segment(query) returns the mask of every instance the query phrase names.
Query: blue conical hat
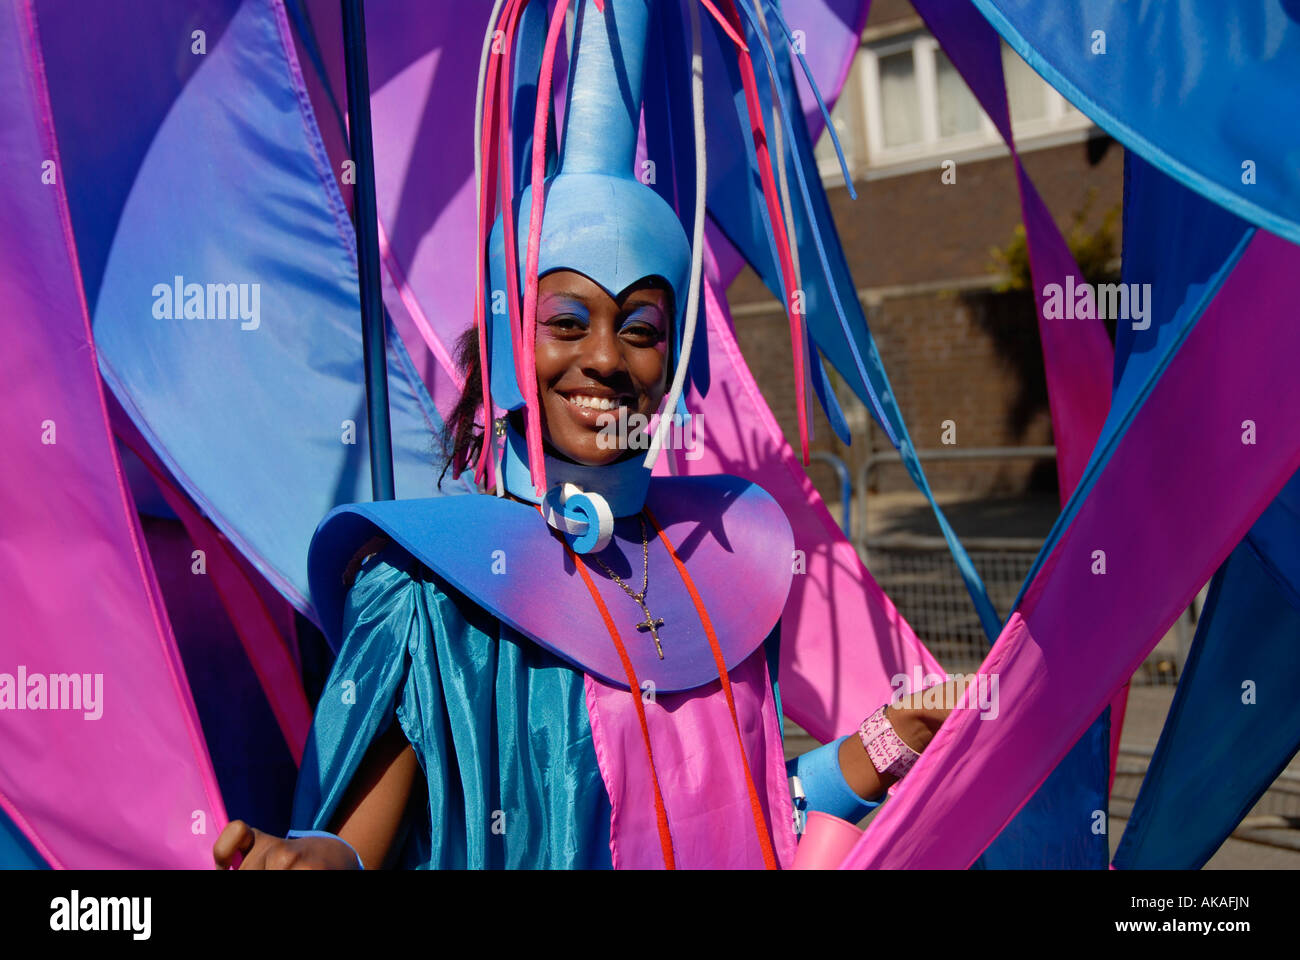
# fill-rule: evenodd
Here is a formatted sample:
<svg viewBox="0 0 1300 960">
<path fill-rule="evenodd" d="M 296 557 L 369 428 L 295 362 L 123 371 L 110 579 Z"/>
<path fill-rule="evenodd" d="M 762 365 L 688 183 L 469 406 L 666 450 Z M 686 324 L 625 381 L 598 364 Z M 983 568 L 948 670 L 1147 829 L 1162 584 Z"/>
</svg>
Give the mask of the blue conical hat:
<svg viewBox="0 0 1300 960">
<path fill-rule="evenodd" d="M 606 0 L 603 13 L 593 0 L 580 0 L 577 5 L 561 160 L 558 172 L 547 180 L 538 269 L 539 276 L 561 268 L 582 273 L 615 297 L 642 278 L 653 276 L 665 280 L 673 293 L 678 333 L 684 320 L 691 261 L 690 243 L 675 211 L 652 189 L 636 179 L 634 168 L 640 119 L 646 39 L 656 0 Z M 525 405 L 515 373 L 510 326 L 499 314 L 491 322 L 491 389 L 495 405 L 514 410 Z M 521 290 L 521 280 L 507 276 L 502 221 L 498 216 L 490 237 L 488 304 L 512 282 Z M 526 187 L 515 207 L 519 267 L 525 264 L 532 190 Z"/>
</svg>

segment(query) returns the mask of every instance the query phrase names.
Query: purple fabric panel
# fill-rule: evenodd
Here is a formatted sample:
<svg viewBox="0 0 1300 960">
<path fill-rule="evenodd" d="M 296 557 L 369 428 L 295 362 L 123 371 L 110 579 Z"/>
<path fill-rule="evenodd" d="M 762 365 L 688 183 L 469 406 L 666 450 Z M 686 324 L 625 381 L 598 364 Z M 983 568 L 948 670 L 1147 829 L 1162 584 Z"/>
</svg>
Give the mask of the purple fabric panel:
<svg viewBox="0 0 1300 960">
<path fill-rule="evenodd" d="M 849 73 L 870 10 L 870 0 L 787 0 L 781 5 L 786 21 L 792 31 L 802 31 L 806 43 L 805 56 L 828 109 L 833 109 Z M 796 62 L 792 65 L 798 92 L 812 142 L 816 143 L 824 127 L 824 119 L 800 65 Z M 768 23 L 774 49 L 785 41 L 778 26 Z"/>
<path fill-rule="evenodd" d="M 0 415 L 0 443 L 8 455 L 0 486 L 5 523 L 1 546 L 0 602 L 7 615 L 0 651 L 0 674 L 77 675 L 100 676 L 97 720 L 83 709 L 5 709 L 0 716 L 0 804 L 51 865 L 84 868 L 211 866 L 210 845 L 226 817 L 187 683 L 109 430 L 55 142 L 35 17 L 28 2 L 0 4 L 0 150 L 13 174 L 0 189 L 0 295 L 5 305 L 0 371 L 8 396 Z M 57 177 L 54 183 L 41 183 L 46 160 Z"/>
<path fill-rule="evenodd" d="M 397 213 L 394 199 L 401 192 L 398 174 L 413 164 L 409 141 L 422 122 L 424 106 L 433 93 L 429 88 L 412 89 L 408 69 L 420 58 L 422 49 L 438 40 L 430 30 L 408 29 L 420 9 L 372 3 L 367 12 L 367 51 L 372 92 L 372 125 L 376 145 L 375 156 L 376 187 L 379 203 L 382 299 L 417 373 L 444 418 L 459 398 L 461 385 L 452 363 L 454 333 L 430 321 L 424 304 L 405 279 L 411 253 L 394 251 L 386 225 L 391 229 Z M 347 98 L 340 8 L 336 0 L 303 0 L 325 78 L 321 77 L 315 61 L 308 54 L 309 42 L 294 30 L 295 50 L 316 121 L 345 201 L 351 210 L 352 185 L 340 175 L 350 157 L 346 127 Z M 384 110 L 380 109 L 380 91 L 391 84 L 392 90 L 384 96 Z M 470 117 L 473 111 L 473 90 L 470 86 Z"/>
<path fill-rule="evenodd" d="M 1008 145 L 1013 143 L 1008 102 L 1002 68 L 1000 38 L 974 5 L 968 0 L 913 0 L 913 6 L 932 32 Z"/>
<path fill-rule="evenodd" d="M 1053 320 L 1045 315 L 1045 288 L 1054 284 L 1064 290 L 1083 290 L 1088 300 L 1094 299 L 1059 229 L 1017 157 L 1016 166 L 1043 351 L 1057 461 L 1061 503 L 1067 501 L 1084 472 L 1109 411 L 1114 352 L 1102 320 L 1061 317 Z"/>
<path fill-rule="evenodd" d="M 113 425 L 115 432 L 148 469 L 163 498 L 183 524 L 194 545 L 205 553 L 206 571 L 239 638 L 295 763 L 300 765 L 312 718 L 293 651 L 258 587 L 251 568 L 228 541 L 177 486 L 151 448 L 119 406 Z"/>
<path fill-rule="evenodd" d="M 445 416 L 460 394 L 460 384 L 452 361 L 455 339 L 472 324 L 474 301 L 474 240 L 476 229 L 473 162 L 473 120 L 480 51 L 489 5 L 483 5 L 481 15 L 469 16 L 455 5 L 383 4 L 368 9 L 367 40 L 370 57 L 376 185 L 385 271 L 385 301 L 438 408 Z M 422 340 L 426 347 L 417 349 L 412 340 Z"/>
<path fill-rule="evenodd" d="M 981 669 L 1000 676 L 1001 712 L 996 720 L 982 720 L 976 711 L 958 710 L 944 726 L 843 866 L 850 867 L 968 867 L 1009 821 L 1129 676 L 1300 464 L 1300 380 L 1294 376 L 1294 358 L 1300 354 L 1300 327 L 1295 323 L 1290 278 L 1300 266 L 1300 249 L 1261 230 L 1121 437 L 1086 503 L 1029 590 Z M 1242 444 L 1244 420 L 1257 424 L 1258 443 Z M 1105 575 L 1092 573 L 1097 550 L 1105 551 Z"/>
<path fill-rule="evenodd" d="M 714 261 L 720 289 L 725 290 L 734 281 L 746 264 L 742 256 L 716 227 L 711 220 L 707 220 L 705 228 L 706 232 L 706 242 Z"/>
<path fill-rule="evenodd" d="M 456 18 L 444 7 L 380 2 L 367 6 L 367 46 L 372 97 L 383 302 L 420 378 L 444 418 L 460 397 L 461 384 L 453 363 L 454 339 L 472 320 L 459 295 L 473 290 L 460 271 L 472 269 L 473 203 L 471 129 L 478 54 L 484 24 L 475 17 Z M 341 18 L 338 0 L 302 0 L 325 74 L 323 79 L 293 18 L 295 50 L 316 122 L 345 202 L 351 210 L 352 185 L 340 176 L 349 155 L 346 126 L 347 101 Z M 449 244 L 440 251 L 423 244 L 431 223 L 445 214 L 451 218 L 438 236 Z M 436 269 L 431 290 L 411 284 L 407 273 L 431 264 Z M 438 93 L 431 85 L 442 48 L 458 52 L 438 78 Z M 447 152 L 445 136 L 465 149 Z M 484 23 L 490 7 L 482 8 Z"/>
</svg>

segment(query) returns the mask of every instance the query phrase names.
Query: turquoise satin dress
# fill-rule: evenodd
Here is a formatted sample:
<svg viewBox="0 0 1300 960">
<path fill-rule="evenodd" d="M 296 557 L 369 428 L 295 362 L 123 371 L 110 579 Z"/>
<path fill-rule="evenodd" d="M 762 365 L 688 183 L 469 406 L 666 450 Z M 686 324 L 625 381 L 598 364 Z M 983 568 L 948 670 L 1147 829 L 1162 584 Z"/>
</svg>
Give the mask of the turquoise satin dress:
<svg viewBox="0 0 1300 960">
<path fill-rule="evenodd" d="M 412 868 L 610 868 L 610 802 L 598 768 L 586 706 L 583 674 L 539 647 L 461 595 L 399 547 L 391 545 L 364 562 L 345 603 L 343 645 L 321 697 L 301 766 L 292 819 L 294 828 L 327 830 L 370 744 L 396 719 L 417 754 L 428 787 L 414 791 L 393 866 Z"/>
</svg>

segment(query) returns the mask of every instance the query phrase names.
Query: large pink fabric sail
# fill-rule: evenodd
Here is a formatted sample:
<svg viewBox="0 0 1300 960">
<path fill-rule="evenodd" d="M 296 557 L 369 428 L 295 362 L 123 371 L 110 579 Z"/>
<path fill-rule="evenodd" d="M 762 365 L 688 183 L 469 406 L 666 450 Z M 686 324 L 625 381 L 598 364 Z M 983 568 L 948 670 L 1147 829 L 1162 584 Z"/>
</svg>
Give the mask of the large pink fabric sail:
<svg viewBox="0 0 1300 960">
<path fill-rule="evenodd" d="M 1074 521 L 1027 592 L 980 670 L 1000 675 L 1001 710 L 996 720 L 986 720 L 975 710 L 957 709 L 844 863 L 844 867 L 968 867 L 1029 798 L 1300 465 L 1300 421 L 1287 413 L 1300 404 L 1300 382 L 1293 370 L 1300 343 L 1289 279 L 1300 266 L 1300 248 L 1259 230 L 1235 268 L 1116 443 Z M 1242 433 L 1247 419 L 1255 424 L 1259 440 L 1246 443 Z"/>
<path fill-rule="evenodd" d="M 0 297 L 11 320 L 0 364 L 7 400 L 0 412 L 0 445 L 7 451 L 7 468 L 0 473 L 0 502 L 6 504 L 0 547 L 0 603 L 7 619 L 0 644 L 0 806 L 53 867 L 210 866 L 210 846 L 226 817 L 188 686 L 110 434 L 50 115 L 35 18 L 30 2 L 0 4 L 0 151 L 7 169 L 30 185 L 0 192 Z"/>
</svg>

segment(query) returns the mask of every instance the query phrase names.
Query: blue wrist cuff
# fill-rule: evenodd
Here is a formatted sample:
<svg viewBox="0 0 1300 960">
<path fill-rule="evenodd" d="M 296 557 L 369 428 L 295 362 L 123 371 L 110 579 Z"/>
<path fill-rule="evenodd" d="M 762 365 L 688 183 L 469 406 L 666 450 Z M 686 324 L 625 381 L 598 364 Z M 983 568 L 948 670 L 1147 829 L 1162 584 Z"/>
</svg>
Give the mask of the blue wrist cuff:
<svg viewBox="0 0 1300 960">
<path fill-rule="evenodd" d="M 348 842 L 338 835 L 324 831 L 308 830 L 289 830 L 286 835 L 287 838 L 318 837 L 330 838 L 338 840 L 346 845 L 353 853 L 357 860 L 358 868 L 362 870 L 365 869 L 363 861 L 357 852 Z"/>
<path fill-rule="evenodd" d="M 839 751 L 842 743 L 854 734 L 849 734 L 787 762 L 787 775 L 799 778 L 806 800 L 806 808 L 835 816 L 855 824 L 877 807 L 884 799 L 865 800 L 858 796 L 845 780 L 839 761 Z"/>
</svg>

